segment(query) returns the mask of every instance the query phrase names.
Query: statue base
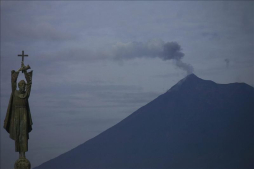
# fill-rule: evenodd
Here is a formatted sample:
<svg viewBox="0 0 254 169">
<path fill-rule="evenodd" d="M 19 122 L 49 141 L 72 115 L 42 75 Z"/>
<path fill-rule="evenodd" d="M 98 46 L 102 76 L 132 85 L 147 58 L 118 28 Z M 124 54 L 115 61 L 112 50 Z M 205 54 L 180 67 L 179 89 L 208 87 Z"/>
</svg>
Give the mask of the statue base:
<svg viewBox="0 0 254 169">
<path fill-rule="evenodd" d="M 28 159 L 24 158 L 20 158 L 15 162 L 14 169 L 31 169 L 31 165 Z"/>
</svg>

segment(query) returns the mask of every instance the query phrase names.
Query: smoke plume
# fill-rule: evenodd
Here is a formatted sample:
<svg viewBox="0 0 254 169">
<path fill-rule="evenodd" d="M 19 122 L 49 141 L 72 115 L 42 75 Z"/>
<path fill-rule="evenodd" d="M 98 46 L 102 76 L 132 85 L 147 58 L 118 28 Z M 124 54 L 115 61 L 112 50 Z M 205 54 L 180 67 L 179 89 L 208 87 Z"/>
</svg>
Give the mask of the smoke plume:
<svg viewBox="0 0 254 169">
<path fill-rule="evenodd" d="M 174 61 L 175 65 L 186 72 L 187 74 L 191 74 L 193 71 L 193 67 L 189 64 L 183 62 L 182 59 L 184 56 L 184 54 L 180 45 L 176 42 L 165 42 L 161 40 L 152 40 L 145 43 L 141 42 L 120 43 L 116 44 L 113 49 L 113 53 L 114 59 L 119 60 L 127 60 L 137 58 L 142 58 L 146 57 L 151 58 L 159 58 L 165 61 L 170 60 Z"/>
<path fill-rule="evenodd" d="M 229 59 L 225 59 L 224 61 L 226 62 L 227 69 L 228 68 L 230 61 Z"/>
</svg>

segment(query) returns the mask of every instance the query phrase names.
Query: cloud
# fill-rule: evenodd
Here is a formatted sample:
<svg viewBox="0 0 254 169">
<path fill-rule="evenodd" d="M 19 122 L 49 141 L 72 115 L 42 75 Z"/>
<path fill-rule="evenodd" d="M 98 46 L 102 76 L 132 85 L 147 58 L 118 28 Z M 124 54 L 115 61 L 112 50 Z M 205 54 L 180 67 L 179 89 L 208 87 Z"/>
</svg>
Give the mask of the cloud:
<svg viewBox="0 0 254 169">
<path fill-rule="evenodd" d="M 92 85 L 93 84 L 71 84 L 73 85 L 65 84 L 57 85 L 49 88 L 45 87 L 45 88 L 42 87 L 38 90 L 33 91 L 33 97 L 36 98 L 40 97 L 45 102 L 37 102 L 37 100 L 32 101 L 35 107 L 45 107 L 45 109 L 63 109 L 64 112 L 72 112 L 80 109 L 81 108 L 98 108 L 102 107 L 106 108 L 115 107 L 131 107 L 136 104 L 141 105 L 146 103 L 150 101 L 160 94 L 153 92 L 143 92 L 142 88 L 137 86 L 123 85 L 113 85 L 99 84 L 101 85 L 96 84 Z"/>
<path fill-rule="evenodd" d="M 59 24 L 59 18 L 57 21 L 55 13 L 52 13 L 53 9 L 51 5 L 57 5 L 56 3 L 52 3 L 48 2 L 49 3 L 35 2 L 19 2 L 7 1 L 2 3 L 1 4 L 1 16 L 2 14 L 1 21 L 1 41 L 4 43 L 18 43 L 22 42 L 22 44 L 27 43 L 30 45 L 36 42 L 45 41 L 56 42 L 69 40 L 73 40 L 77 38 L 76 32 L 71 31 L 65 27 Z M 58 4 L 58 7 L 61 8 L 61 4 Z"/>
<path fill-rule="evenodd" d="M 204 32 L 203 31 L 202 36 L 206 37 L 210 40 L 215 40 L 219 39 L 219 37 L 218 33 L 214 32 Z"/>
<path fill-rule="evenodd" d="M 6 42 L 11 41 L 22 41 L 20 42 L 29 41 L 36 41 L 36 42 L 41 40 L 48 41 L 60 41 L 73 40 L 77 38 L 77 36 L 72 33 L 57 29 L 54 25 L 51 24 L 46 22 L 38 23 L 30 23 L 32 22 L 24 23 L 19 23 L 18 25 L 14 25 L 14 22 L 10 22 L 6 21 L 6 24 L 2 26 L 2 29 L 4 33 L 2 39 L 2 40 Z"/>
<path fill-rule="evenodd" d="M 253 15 L 253 11 L 243 11 L 242 13 L 241 20 L 241 24 L 243 25 L 241 25 L 244 32 L 248 34 L 252 34 L 253 36 L 254 28 L 254 23 L 253 19 L 254 19 Z M 252 6 L 253 8 L 253 5 Z"/>
</svg>

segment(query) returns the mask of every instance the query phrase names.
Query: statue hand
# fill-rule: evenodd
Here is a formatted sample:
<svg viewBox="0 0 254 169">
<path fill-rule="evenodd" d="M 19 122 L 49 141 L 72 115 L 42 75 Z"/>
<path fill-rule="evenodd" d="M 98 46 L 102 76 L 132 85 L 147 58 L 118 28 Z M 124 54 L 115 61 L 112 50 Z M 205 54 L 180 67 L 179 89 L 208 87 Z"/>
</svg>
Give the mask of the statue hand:
<svg viewBox="0 0 254 169">
<path fill-rule="evenodd" d="M 16 71 L 18 72 L 23 70 L 23 67 L 21 67 L 21 68 Z"/>
<path fill-rule="evenodd" d="M 23 60 L 21 63 L 21 68 L 17 71 L 22 71 L 22 74 L 23 72 L 26 68 L 26 65 L 25 67 Z"/>
<path fill-rule="evenodd" d="M 17 72 L 22 71 L 25 69 L 25 66 L 23 66 L 17 70 L 19 71 Z"/>
</svg>

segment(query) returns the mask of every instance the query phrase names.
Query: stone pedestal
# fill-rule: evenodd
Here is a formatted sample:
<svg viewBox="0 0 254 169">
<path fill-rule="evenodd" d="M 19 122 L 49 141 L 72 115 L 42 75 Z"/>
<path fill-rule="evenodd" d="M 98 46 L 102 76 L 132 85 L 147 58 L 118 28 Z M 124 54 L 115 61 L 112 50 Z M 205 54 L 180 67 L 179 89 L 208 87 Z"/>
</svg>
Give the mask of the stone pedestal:
<svg viewBox="0 0 254 169">
<path fill-rule="evenodd" d="M 28 159 L 24 158 L 20 158 L 15 162 L 14 169 L 31 169 L 31 165 Z"/>
</svg>

